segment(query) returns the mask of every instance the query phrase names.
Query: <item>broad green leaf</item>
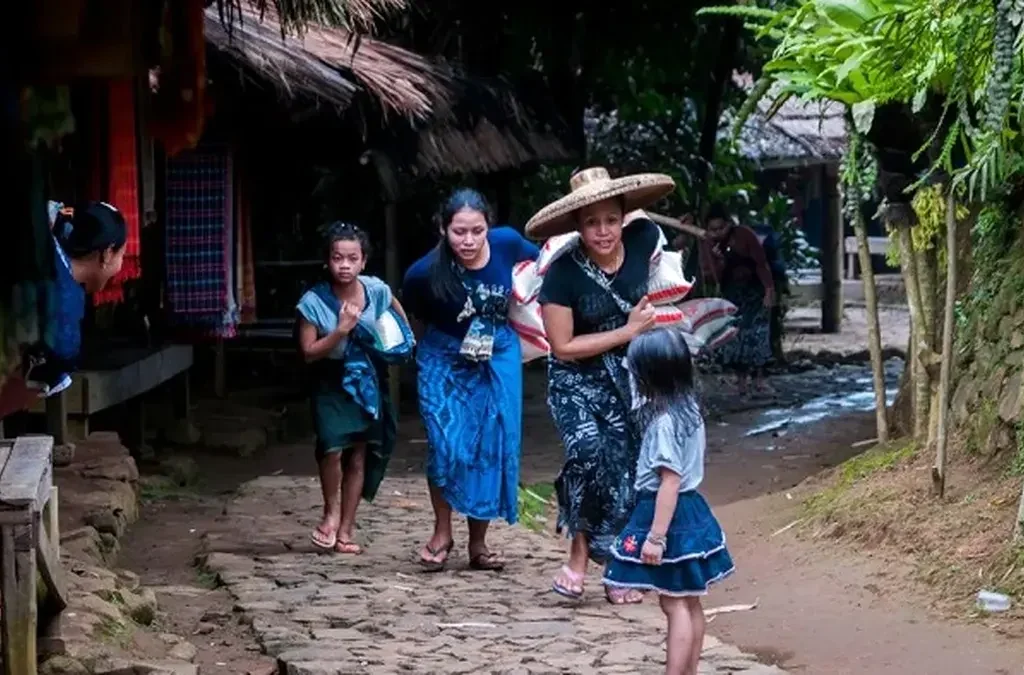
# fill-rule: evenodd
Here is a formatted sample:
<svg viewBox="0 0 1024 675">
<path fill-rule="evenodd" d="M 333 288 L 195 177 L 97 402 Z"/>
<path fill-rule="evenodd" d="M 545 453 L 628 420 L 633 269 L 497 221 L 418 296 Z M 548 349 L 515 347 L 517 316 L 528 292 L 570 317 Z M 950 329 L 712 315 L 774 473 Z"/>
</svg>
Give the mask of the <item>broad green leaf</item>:
<svg viewBox="0 0 1024 675">
<path fill-rule="evenodd" d="M 851 111 L 853 118 L 855 127 L 859 134 L 867 135 L 870 130 L 873 122 L 875 111 L 875 101 L 870 99 L 865 101 L 854 103 L 851 107 Z"/>
</svg>

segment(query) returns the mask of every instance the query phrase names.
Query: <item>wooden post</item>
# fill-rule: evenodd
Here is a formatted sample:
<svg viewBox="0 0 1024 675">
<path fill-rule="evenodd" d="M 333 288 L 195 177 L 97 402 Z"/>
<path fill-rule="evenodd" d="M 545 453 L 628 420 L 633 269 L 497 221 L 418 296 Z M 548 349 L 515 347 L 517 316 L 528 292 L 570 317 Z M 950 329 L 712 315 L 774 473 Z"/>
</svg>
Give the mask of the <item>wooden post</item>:
<svg viewBox="0 0 1024 675">
<path fill-rule="evenodd" d="M 3 602 L 2 620 L 4 645 L 9 647 L 4 650 L 4 675 L 37 675 L 37 643 L 36 638 L 38 618 L 35 571 L 35 543 L 31 523 L 18 526 L 7 526 L 0 529 L 2 582 Z"/>
<path fill-rule="evenodd" d="M 399 245 L 398 226 L 398 204 L 400 191 L 397 175 L 390 157 L 382 152 L 371 150 L 366 155 L 367 159 L 372 162 L 376 170 L 381 189 L 381 193 L 385 203 L 385 280 L 396 297 L 400 290 L 401 282 L 398 254 Z M 389 394 L 396 417 L 400 409 L 401 383 L 401 368 L 397 366 L 389 366 Z"/>
<path fill-rule="evenodd" d="M 47 421 L 47 429 L 50 435 L 53 436 L 55 445 L 64 445 L 68 443 L 68 429 L 66 389 L 57 394 L 49 397 L 45 400 L 45 406 Z"/>
<path fill-rule="evenodd" d="M 838 188 L 838 167 L 834 165 L 822 166 L 822 196 L 825 210 L 822 233 L 822 244 L 820 253 L 822 288 L 822 314 L 821 327 L 823 333 L 832 334 L 840 332 L 843 314 L 842 270 L 843 264 L 843 225 L 842 206 Z"/>
<path fill-rule="evenodd" d="M 398 255 L 398 204 L 389 200 L 385 206 L 385 272 L 386 280 L 396 298 L 400 291 L 401 283 Z M 401 384 L 401 368 L 395 365 L 389 367 L 389 393 L 396 416 L 400 408 Z"/>
<path fill-rule="evenodd" d="M 215 344 L 215 363 L 214 384 L 215 396 L 223 399 L 226 395 L 226 378 L 225 349 L 224 340 L 218 337 Z"/>
</svg>

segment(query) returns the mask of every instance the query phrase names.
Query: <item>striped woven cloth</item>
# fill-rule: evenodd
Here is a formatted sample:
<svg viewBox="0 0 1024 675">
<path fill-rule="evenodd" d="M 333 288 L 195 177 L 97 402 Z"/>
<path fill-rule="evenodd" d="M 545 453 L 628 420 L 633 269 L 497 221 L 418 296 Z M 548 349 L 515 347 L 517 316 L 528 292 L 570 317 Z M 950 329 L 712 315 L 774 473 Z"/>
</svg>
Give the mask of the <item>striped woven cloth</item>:
<svg viewBox="0 0 1024 675">
<path fill-rule="evenodd" d="M 203 148 L 183 152 L 167 160 L 166 177 L 166 293 L 167 307 L 172 323 L 181 327 L 204 330 L 217 335 L 228 326 L 233 331 L 230 282 L 233 258 L 230 246 L 232 226 L 229 171 L 229 161 L 226 150 L 215 148 Z"/>
</svg>

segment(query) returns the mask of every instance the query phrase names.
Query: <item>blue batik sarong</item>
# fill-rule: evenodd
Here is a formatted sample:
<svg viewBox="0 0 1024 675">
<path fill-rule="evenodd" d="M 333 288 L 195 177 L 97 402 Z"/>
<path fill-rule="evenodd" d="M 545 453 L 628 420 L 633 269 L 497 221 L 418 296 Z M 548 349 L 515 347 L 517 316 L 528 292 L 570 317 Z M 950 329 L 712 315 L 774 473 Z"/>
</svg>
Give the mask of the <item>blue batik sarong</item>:
<svg viewBox="0 0 1024 675">
<path fill-rule="evenodd" d="M 417 356 L 419 404 L 429 446 L 427 466 L 428 481 L 441 490 L 448 504 L 456 511 L 476 520 L 505 519 L 509 524 L 517 522 L 522 403 L 522 363 L 518 337 L 506 323 L 494 327 L 491 356 L 482 360 L 472 360 L 461 354 L 462 340 L 435 329 L 428 330 L 419 343 Z"/>
</svg>

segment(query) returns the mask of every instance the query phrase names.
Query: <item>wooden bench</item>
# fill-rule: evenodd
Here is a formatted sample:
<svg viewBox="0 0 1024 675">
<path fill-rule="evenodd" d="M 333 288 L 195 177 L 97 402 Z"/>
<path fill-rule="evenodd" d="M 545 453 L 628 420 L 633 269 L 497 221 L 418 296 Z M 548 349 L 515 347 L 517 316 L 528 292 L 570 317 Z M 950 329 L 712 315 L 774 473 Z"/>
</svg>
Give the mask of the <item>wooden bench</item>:
<svg viewBox="0 0 1024 675">
<path fill-rule="evenodd" d="M 135 400 L 139 405 L 130 414 L 130 429 L 125 440 L 130 447 L 135 442 L 141 443 L 144 437 L 144 416 L 140 396 L 166 382 L 176 380 L 178 387 L 175 404 L 177 416 L 187 421 L 190 410 L 188 372 L 193 363 L 193 349 L 191 345 L 168 345 L 157 348 L 115 348 L 95 357 L 83 359 L 82 369 L 72 375 L 72 385 L 64 391 L 35 404 L 33 411 L 47 413 L 47 429 L 53 436 L 57 445 L 68 443 L 68 416 L 83 424 L 83 438 L 89 435 L 89 418 L 99 412 L 120 404 Z"/>
<path fill-rule="evenodd" d="M 856 268 L 858 253 L 858 245 L 856 237 L 846 237 L 844 241 L 844 250 L 847 260 L 845 275 L 847 279 L 852 279 L 856 278 Z M 890 246 L 890 241 L 888 237 L 868 237 L 869 252 L 871 256 L 887 256 Z"/>
<path fill-rule="evenodd" d="M 52 484 L 52 458 L 54 439 L 48 436 L 23 436 L 14 440 L 0 439 L 0 573 L 2 577 L 0 588 L 2 639 L 3 675 L 35 675 L 37 671 L 37 630 L 66 608 L 67 594 L 60 565 L 57 490 Z M 37 595 L 37 579 L 42 582 L 44 593 Z"/>
</svg>

